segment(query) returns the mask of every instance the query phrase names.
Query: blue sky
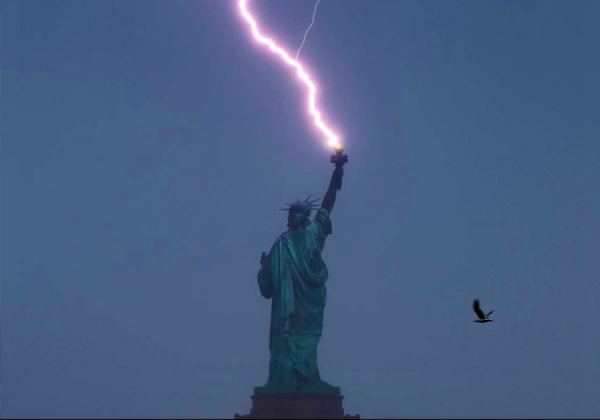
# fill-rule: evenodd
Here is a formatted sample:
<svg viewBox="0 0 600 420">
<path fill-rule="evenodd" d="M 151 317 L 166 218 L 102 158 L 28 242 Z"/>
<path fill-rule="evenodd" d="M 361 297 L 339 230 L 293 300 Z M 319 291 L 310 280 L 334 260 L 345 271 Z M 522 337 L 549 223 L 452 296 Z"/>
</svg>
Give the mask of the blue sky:
<svg viewBox="0 0 600 420">
<path fill-rule="evenodd" d="M 324 194 L 333 168 L 321 137 L 304 111 L 304 92 L 289 70 L 251 40 L 231 1 L 74 1 L 1 1 L 1 152 L 2 412 L 5 417 L 227 418 L 250 410 L 250 393 L 267 380 L 269 302 L 260 296 L 256 279 L 260 257 L 287 226 L 282 205 L 298 197 Z M 322 0 L 301 56 L 317 80 L 325 118 L 340 130 L 350 160 L 332 217 L 333 231 L 323 254 L 330 273 L 324 332 L 318 352 L 323 379 L 342 388 L 346 412 L 367 417 L 599 418 L 600 338 L 596 324 L 600 291 L 600 53 L 600 1 L 386 1 Z M 293 52 L 298 48 L 312 15 L 314 1 L 267 0 L 249 2 L 263 25 Z M 495 310 L 493 324 L 473 324 L 472 298 L 480 298 L 484 309 Z"/>
</svg>

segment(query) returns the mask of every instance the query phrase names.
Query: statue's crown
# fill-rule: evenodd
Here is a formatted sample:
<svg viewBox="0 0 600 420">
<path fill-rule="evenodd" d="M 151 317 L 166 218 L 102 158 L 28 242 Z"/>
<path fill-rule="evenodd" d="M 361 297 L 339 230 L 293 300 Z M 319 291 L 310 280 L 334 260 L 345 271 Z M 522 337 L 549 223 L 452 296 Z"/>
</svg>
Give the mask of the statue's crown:
<svg viewBox="0 0 600 420">
<path fill-rule="evenodd" d="M 304 214 L 310 218 L 311 210 L 315 210 L 319 208 L 318 204 L 314 204 L 321 198 L 319 198 L 309 201 L 312 195 L 309 195 L 305 201 L 301 201 L 297 198 L 295 203 L 289 204 L 285 203 L 288 207 L 279 210 L 287 211 L 291 214 Z"/>
</svg>

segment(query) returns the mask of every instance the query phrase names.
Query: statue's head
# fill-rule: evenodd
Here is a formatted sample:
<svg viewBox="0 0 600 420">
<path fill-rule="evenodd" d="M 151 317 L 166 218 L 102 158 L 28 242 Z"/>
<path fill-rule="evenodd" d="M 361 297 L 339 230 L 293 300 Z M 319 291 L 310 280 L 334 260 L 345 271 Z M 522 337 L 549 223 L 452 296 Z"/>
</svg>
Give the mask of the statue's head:
<svg viewBox="0 0 600 420">
<path fill-rule="evenodd" d="M 294 204 L 287 204 L 288 208 L 280 210 L 288 210 L 288 218 L 287 216 L 288 224 L 288 228 L 295 229 L 308 226 L 310 222 L 311 211 L 317 208 L 317 205 L 313 204 L 320 199 L 316 199 L 309 202 L 310 196 L 304 201 L 297 200 Z"/>
</svg>

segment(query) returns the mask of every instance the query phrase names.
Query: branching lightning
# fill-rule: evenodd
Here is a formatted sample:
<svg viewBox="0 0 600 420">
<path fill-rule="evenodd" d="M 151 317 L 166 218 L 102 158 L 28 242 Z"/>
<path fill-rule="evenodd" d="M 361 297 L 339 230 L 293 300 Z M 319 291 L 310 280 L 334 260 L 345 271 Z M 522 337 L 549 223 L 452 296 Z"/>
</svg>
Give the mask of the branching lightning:
<svg viewBox="0 0 600 420">
<path fill-rule="evenodd" d="M 272 39 L 263 35 L 259 29 L 256 20 L 249 11 L 247 7 L 247 0 L 239 0 L 238 4 L 240 13 L 249 26 L 254 39 L 260 43 L 267 46 L 274 53 L 282 59 L 285 64 L 296 69 L 296 74 L 306 87 L 308 91 L 308 112 L 311 115 L 316 126 L 326 137 L 329 145 L 336 148 L 341 147 L 338 137 L 323 121 L 321 115 L 321 111 L 317 108 L 315 99 L 317 91 L 316 87 L 311 77 L 297 60 L 293 59 L 289 54 Z"/>
<path fill-rule="evenodd" d="M 306 40 L 307 35 L 314 23 L 318 4 L 319 4 L 320 0 L 317 0 L 316 4 L 315 5 L 312 17 L 312 20 L 304 35 L 302 42 L 296 54 L 296 60 L 298 60 L 300 50 L 301 50 Z"/>
</svg>

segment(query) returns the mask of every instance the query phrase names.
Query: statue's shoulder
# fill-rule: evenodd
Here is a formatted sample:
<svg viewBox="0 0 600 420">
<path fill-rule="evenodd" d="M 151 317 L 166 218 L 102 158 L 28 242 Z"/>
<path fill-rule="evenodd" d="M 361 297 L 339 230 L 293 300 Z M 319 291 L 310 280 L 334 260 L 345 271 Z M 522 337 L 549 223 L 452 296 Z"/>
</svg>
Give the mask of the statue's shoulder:
<svg viewBox="0 0 600 420">
<path fill-rule="evenodd" d="M 320 214 L 320 215 L 328 217 L 330 216 L 329 213 L 326 208 L 322 207 L 321 207 L 317 210 L 316 214 Z"/>
<path fill-rule="evenodd" d="M 328 235 L 332 233 L 332 224 L 331 219 L 328 212 L 325 208 L 321 207 L 317 212 L 312 223 L 313 227 L 318 230 L 318 234 L 322 236 L 324 235 Z"/>
<path fill-rule="evenodd" d="M 283 231 L 278 237 L 275 242 L 277 243 L 290 240 L 291 239 L 289 231 Z"/>
<path fill-rule="evenodd" d="M 330 222 L 330 216 L 328 211 L 323 207 L 322 207 L 316 212 L 314 220 L 316 222 Z"/>
<path fill-rule="evenodd" d="M 271 249 L 271 253 L 275 253 L 285 249 L 289 249 L 290 245 L 294 243 L 289 233 L 287 231 L 282 233 L 275 239 Z"/>
</svg>

